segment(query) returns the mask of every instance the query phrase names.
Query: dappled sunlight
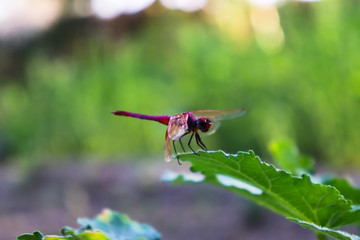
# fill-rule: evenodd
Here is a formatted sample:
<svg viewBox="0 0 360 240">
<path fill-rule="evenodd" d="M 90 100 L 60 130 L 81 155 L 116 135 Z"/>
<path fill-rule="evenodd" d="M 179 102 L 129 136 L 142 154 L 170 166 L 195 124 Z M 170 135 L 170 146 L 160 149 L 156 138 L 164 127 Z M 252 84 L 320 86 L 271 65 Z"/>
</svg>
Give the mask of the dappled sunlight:
<svg viewBox="0 0 360 240">
<path fill-rule="evenodd" d="M 257 42 L 262 49 L 266 52 L 274 52 L 280 50 L 284 43 L 284 34 L 282 28 L 280 24 L 280 20 L 277 8 L 271 5 L 264 7 L 258 7 L 254 6 L 250 8 L 250 16 L 251 24 L 253 28 Z"/>
<path fill-rule="evenodd" d="M 209 21 L 214 22 L 217 27 L 223 32 L 225 36 L 235 41 L 239 45 L 247 49 L 253 38 L 251 31 L 252 31 L 248 15 L 247 5 L 246 2 L 239 2 L 229 1 L 223 2 L 215 1 L 211 1 L 209 5 L 205 9 Z"/>
<path fill-rule="evenodd" d="M 208 18 L 210 21 L 213 19 L 221 31 L 222 31 L 232 39 L 237 42 L 238 45 L 243 47 L 248 48 L 250 43 L 254 40 L 263 51 L 267 53 L 275 53 L 281 50 L 284 44 L 285 39 L 282 27 L 280 23 L 280 19 L 278 11 L 278 5 L 279 1 L 275 0 L 271 1 L 249 0 L 249 2 L 230 1 L 222 2 L 213 1 L 204 9 L 208 14 Z"/>
</svg>

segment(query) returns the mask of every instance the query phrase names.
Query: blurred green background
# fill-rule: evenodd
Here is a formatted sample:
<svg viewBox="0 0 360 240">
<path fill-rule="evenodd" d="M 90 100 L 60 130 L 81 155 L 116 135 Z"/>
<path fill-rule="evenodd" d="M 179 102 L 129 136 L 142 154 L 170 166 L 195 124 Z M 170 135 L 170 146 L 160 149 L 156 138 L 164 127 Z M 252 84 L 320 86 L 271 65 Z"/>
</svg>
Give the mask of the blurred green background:
<svg viewBox="0 0 360 240">
<path fill-rule="evenodd" d="M 6 36 L 1 40 L 0 81 L 0 153 L 2 162 L 13 163 L 37 163 L 85 160 L 90 158 L 96 161 L 138 159 L 150 156 L 161 161 L 166 127 L 157 123 L 113 116 L 109 113 L 117 109 L 153 115 L 174 114 L 190 110 L 246 108 L 248 112 L 244 117 L 225 122 L 215 135 L 203 139 L 210 150 L 222 149 L 228 152 L 252 149 L 259 155 L 265 157 L 269 156 L 267 146 L 271 140 L 289 138 L 297 142 L 301 151 L 333 166 L 360 166 L 360 116 L 360 5 L 358 0 L 333 0 L 309 3 L 292 1 L 264 5 L 243 1 L 218 1 L 212 0 L 203 9 L 193 12 L 168 9 L 158 1 L 136 14 L 127 14 L 105 20 L 91 14 L 79 14 L 79 9 L 88 9 L 90 2 L 61 1 L 61 14 L 45 29 L 17 37 Z"/>
</svg>

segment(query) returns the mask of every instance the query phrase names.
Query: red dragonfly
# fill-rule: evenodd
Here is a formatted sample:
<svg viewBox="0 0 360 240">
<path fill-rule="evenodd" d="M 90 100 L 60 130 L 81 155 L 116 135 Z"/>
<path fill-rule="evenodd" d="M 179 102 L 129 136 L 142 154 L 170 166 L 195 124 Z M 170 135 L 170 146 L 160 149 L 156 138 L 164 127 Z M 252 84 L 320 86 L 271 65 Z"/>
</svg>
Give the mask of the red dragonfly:
<svg viewBox="0 0 360 240">
<path fill-rule="evenodd" d="M 172 140 L 175 153 L 177 154 L 175 142 L 178 139 L 184 152 L 186 152 L 180 139 L 191 132 L 191 136 L 188 145 L 191 150 L 196 154 L 197 154 L 190 145 L 194 135 L 197 145 L 203 150 L 207 151 L 207 148 L 200 138 L 199 131 L 200 131 L 209 135 L 214 133 L 220 125 L 220 120 L 227 120 L 242 116 L 247 112 L 243 109 L 235 109 L 233 110 L 225 110 L 221 111 L 217 110 L 203 110 L 186 112 L 170 116 L 166 115 L 156 116 L 140 114 L 123 111 L 113 111 L 112 113 L 119 116 L 124 116 L 148 120 L 156 121 L 168 126 L 165 136 L 164 158 L 166 162 L 170 162 L 172 158 L 171 155 L 171 140 Z M 177 158 L 179 164 L 181 165 L 179 159 Z"/>
</svg>

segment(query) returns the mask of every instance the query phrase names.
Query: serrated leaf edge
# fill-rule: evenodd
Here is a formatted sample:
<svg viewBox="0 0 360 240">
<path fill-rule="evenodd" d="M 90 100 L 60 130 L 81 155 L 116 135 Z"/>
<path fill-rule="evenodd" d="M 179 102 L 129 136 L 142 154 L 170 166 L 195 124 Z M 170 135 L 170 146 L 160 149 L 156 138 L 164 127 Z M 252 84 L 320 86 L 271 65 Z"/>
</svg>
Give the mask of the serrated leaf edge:
<svg viewBox="0 0 360 240">
<path fill-rule="evenodd" d="M 285 174 L 288 178 L 296 180 L 295 179 L 308 181 L 310 184 L 324 188 L 328 188 L 336 192 L 338 200 L 350 205 L 353 204 L 351 200 L 347 199 L 341 194 L 339 190 L 332 186 L 318 183 L 313 183 L 309 175 L 304 174 L 300 177 L 298 176 L 294 176 L 291 172 L 276 168 L 274 165 L 262 161 L 259 157 L 255 155 L 254 151 L 250 150 L 248 152 L 240 151 L 235 154 L 226 153 L 221 150 L 216 151 L 209 151 L 207 152 L 203 151 L 199 151 L 198 153 L 202 159 L 206 159 L 212 162 L 216 161 L 214 165 L 219 165 L 218 161 L 201 154 L 205 154 L 214 153 L 214 154 L 221 153 L 226 157 L 233 160 L 232 157 L 238 159 L 237 162 L 239 166 L 238 168 L 240 171 L 240 163 L 243 159 L 245 154 L 247 154 L 251 157 L 255 158 L 260 165 L 264 165 L 279 173 Z M 311 223 L 311 219 L 304 215 L 295 207 L 290 203 L 280 196 L 270 191 L 272 187 L 264 188 L 255 178 L 250 178 L 246 175 L 241 172 L 236 172 L 234 169 L 225 164 L 222 165 L 230 172 L 234 172 L 235 171 L 235 175 L 239 174 L 245 179 L 253 181 L 249 185 L 254 185 L 253 183 L 257 184 L 257 188 L 261 189 L 270 195 L 275 196 L 288 206 L 287 207 L 293 212 L 296 213 L 295 215 L 299 216 Z M 186 159 L 186 157 L 194 157 L 194 153 L 186 153 L 177 155 L 184 161 L 188 161 L 192 163 L 191 170 L 193 171 L 200 172 L 205 175 L 207 169 L 196 169 L 196 162 L 195 164 L 190 160 Z M 319 221 L 317 215 L 309 205 L 309 209 L 312 213 L 315 219 Z M 332 220 L 330 217 L 327 224 Z M 264 170 L 261 168 L 262 172 Z M 306 205 L 308 203 L 305 201 Z M 207 163 L 202 162 L 203 164 Z"/>
</svg>

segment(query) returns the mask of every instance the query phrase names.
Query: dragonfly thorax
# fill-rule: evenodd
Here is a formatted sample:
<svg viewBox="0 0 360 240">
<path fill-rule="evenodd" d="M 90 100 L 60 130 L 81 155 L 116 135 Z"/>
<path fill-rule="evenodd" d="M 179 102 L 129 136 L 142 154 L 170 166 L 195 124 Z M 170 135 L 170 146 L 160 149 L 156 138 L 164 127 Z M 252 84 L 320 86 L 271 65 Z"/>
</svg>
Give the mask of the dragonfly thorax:
<svg viewBox="0 0 360 240">
<path fill-rule="evenodd" d="M 196 124 L 197 128 L 202 132 L 206 132 L 209 131 L 210 128 L 212 124 L 210 120 L 207 118 L 201 117 L 196 120 Z"/>
</svg>

